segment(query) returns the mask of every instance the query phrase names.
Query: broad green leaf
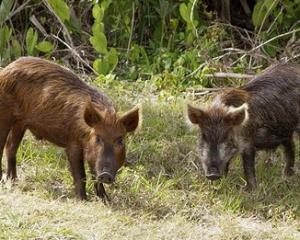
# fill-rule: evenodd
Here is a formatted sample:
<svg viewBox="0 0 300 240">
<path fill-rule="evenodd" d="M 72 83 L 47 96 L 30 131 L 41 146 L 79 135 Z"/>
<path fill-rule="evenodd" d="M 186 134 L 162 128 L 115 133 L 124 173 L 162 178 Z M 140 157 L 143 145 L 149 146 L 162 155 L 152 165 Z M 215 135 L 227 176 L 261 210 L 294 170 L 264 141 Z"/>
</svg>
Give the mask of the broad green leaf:
<svg viewBox="0 0 300 240">
<path fill-rule="evenodd" d="M 47 0 L 50 4 L 55 12 L 58 16 L 63 22 L 69 20 L 70 20 L 70 11 L 67 4 L 62 0 Z"/>
<path fill-rule="evenodd" d="M 175 31 L 177 28 L 179 23 L 179 19 L 172 18 L 171 20 L 170 18 L 171 29 Z"/>
<path fill-rule="evenodd" d="M 261 26 L 264 20 L 265 19 L 272 13 L 274 9 L 276 9 L 278 2 L 278 0 L 264 0 L 266 1 L 261 1 L 257 3 L 254 7 L 253 13 L 252 15 L 252 19 L 254 26 L 258 27 Z"/>
<path fill-rule="evenodd" d="M 12 42 L 12 52 L 13 56 L 18 57 L 20 57 L 22 54 L 22 48 L 19 42 L 15 39 L 13 39 Z"/>
<path fill-rule="evenodd" d="M 31 28 L 29 28 L 26 35 L 26 50 L 28 55 L 34 56 L 35 51 L 34 53 L 36 43 L 37 41 L 38 35 L 36 31 L 35 31 Z"/>
<path fill-rule="evenodd" d="M 1 2 L 0 0 L 1 5 L 0 3 L 0 24 L 2 24 L 9 16 L 12 6 L 15 1 L 13 0 L 2 0 Z"/>
<path fill-rule="evenodd" d="M 264 5 L 264 2 L 258 2 L 254 7 L 254 8 L 252 16 L 252 21 L 255 27 L 257 27 L 261 26 L 261 25 L 263 21 L 266 16 L 267 11 Z"/>
<path fill-rule="evenodd" d="M 42 52 L 47 53 L 51 52 L 54 48 L 53 44 L 51 42 L 47 41 L 41 41 L 43 42 L 39 42 L 35 47 L 37 47 L 35 48 Z"/>
<path fill-rule="evenodd" d="M 278 1 L 279 0 L 265 0 L 264 3 L 265 6 L 269 12 L 271 12 L 277 7 Z"/>
<path fill-rule="evenodd" d="M 104 14 L 104 8 L 101 8 L 99 4 L 95 4 L 92 10 L 92 14 L 96 21 L 94 22 L 101 22 L 103 20 Z"/>
<path fill-rule="evenodd" d="M 107 55 L 105 57 L 108 61 L 110 69 L 108 70 L 112 71 L 114 69 L 118 62 L 118 54 L 115 48 L 111 48 Z"/>
<path fill-rule="evenodd" d="M 194 40 L 194 34 L 190 33 L 189 33 L 186 38 L 186 41 L 187 45 L 192 45 L 192 44 Z"/>
<path fill-rule="evenodd" d="M 92 31 L 94 36 L 98 36 L 97 35 L 104 32 L 104 25 L 101 21 L 100 23 L 96 22 L 98 23 L 94 23 L 92 27 Z"/>
<path fill-rule="evenodd" d="M 184 20 L 185 21 L 188 23 L 190 22 L 190 12 L 186 4 L 182 3 L 181 5 L 180 3 L 180 7 L 179 9 L 181 16 Z"/>
<path fill-rule="evenodd" d="M 99 74 L 101 74 L 106 75 L 109 71 L 109 65 L 108 61 L 104 59 L 105 60 L 100 59 L 96 59 L 93 63 L 93 69 Z"/>
<path fill-rule="evenodd" d="M 103 33 L 99 33 L 99 34 L 96 35 L 98 36 L 92 36 L 90 39 L 90 41 L 95 49 L 100 53 L 102 54 L 106 54 L 107 52 L 107 40 L 104 34 Z"/>
<path fill-rule="evenodd" d="M 95 71 L 99 74 L 107 75 L 105 74 L 107 74 L 114 69 L 118 62 L 118 54 L 116 50 L 117 49 L 111 48 L 109 52 L 105 55 L 103 59 L 96 59 L 93 64 L 93 67 Z"/>
<path fill-rule="evenodd" d="M 0 54 L 2 57 L 3 51 L 4 49 L 6 44 L 10 37 L 12 32 L 12 29 L 8 29 L 10 28 L 6 25 L 5 25 L 1 28 L 0 29 Z"/>
</svg>

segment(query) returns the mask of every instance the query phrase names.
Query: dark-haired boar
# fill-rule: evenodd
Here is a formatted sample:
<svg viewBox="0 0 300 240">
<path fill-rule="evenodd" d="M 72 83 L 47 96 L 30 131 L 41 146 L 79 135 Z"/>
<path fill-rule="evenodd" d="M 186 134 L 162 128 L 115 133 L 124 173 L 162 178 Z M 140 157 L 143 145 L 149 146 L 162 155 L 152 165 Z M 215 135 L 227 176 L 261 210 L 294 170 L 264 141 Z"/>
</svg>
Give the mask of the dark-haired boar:
<svg viewBox="0 0 300 240">
<path fill-rule="evenodd" d="M 239 155 L 242 156 L 243 165 L 246 182 L 246 190 L 251 191 L 256 187 L 255 166 L 255 155 L 257 150 L 265 149 L 274 149 L 281 145 L 283 146 L 286 160 L 284 175 L 292 175 L 293 171 L 295 156 L 293 137 L 293 133 L 299 130 L 300 108 L 300 71 L 299 66 L 287 63 L 281 63 L 268 68 L 241 87 L 224 90 L 216 94 L 207 108 L 198 108 L 188 105 L 187 110 L 187 115 L 192 124 L 199 125 L 198 144 L 199 157 L 203 167 L 206 177 L 211 180 L 220 179 L 223 174 L 227 176 L 230 161 Z"/>
<path fill-rule="evenodd" d="M 84 82 L 75 74 L 69 70 L 49 61 L 31 57 L 23 57 L 10 64 L 0 72 L 0 160 L 5 146 L 7 161 L 7 178 L 13 179 L 17 177 L 16 170 L 16 152 L 26 130 L 30 130 L 37 139 L 45 139 L 61 147 L 65 148 L 74 182 L 76 197 L 81 200 L 87 199 L 86 190 L 86 175 L 84 167 L 84 159 L 86 159 L 93 177 L 96 195 L 102 198 L 106 197 L 103 183 L 110 184 L 114 181 L 117 171 L 123 164 L 125 160 L 125 139 L 126 133 L 135 131 L 141 121 L 141 108 L 137 106 L 121 116 L 118 116 L 112 101 L 102 92 Z M 2 177 L 2 171 L 0 167 L 0 177 Z"/>
</svg>

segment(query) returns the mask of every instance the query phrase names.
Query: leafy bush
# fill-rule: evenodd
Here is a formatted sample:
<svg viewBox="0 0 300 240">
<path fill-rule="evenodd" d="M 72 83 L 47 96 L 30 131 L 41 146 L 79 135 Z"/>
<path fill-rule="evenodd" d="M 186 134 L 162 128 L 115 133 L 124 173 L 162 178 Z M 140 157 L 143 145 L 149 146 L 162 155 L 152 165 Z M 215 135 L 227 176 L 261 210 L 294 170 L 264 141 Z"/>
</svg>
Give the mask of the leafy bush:
<svg viewBox="0 0 300 240">
<path fill-rule="evenodd" d="M 4 66 L 17 57 L 25 55 L 40 56 L 46 58 L 55 58 L 72 68 L 81 68 L 86 71 L 105 76 L 109 74 L 120 80 L 151 80 L 157 89 L 171 89 L 177 91 L 191 86 L 210 87 L 237 83 L 234 81 L 220 81 L 205 76 L 217 72 L 254 73 L 272 62 L 285 58 L 295 60 L 298 55 L 299 44 L 297 40 L 299 36 L 298 17 L 300 10 L 299 1 L 280 0 L 276 1 L 267 0 L 258 2 L 254 7 L 252 17 L 255 30 L 249 31 L 219 22 L 214 16 L 213 12 L 207 12 L 207 1 L 188 0 L 178 1 L 171 0 L 147 1 L 125 0 L 117 1 L 107 0 L 99 1 L 95 0 L 83 1 L 59 0 L 27 1 L 21 4 L 12 0 L 2 0 L 0 7 L 0 65 Z"/>
<path fill-rule="evenodd" d="M 271 58 L 296 58 L 297 56 L 293 56 L 295 52 L 294 49 L 299 47 L 297 40 L 300 36 L 299 19 L 298 17 L 300 13 L 300 1 L 292 1 L 282 0 L 280 1 L 266 0 L 257 3 L 254 8 L 253 16 L 252 17 L 254 25 L 257 27 L 257 37 L 256 41 L 262 46 L 262 50 L 266 55 Z"/>
</svg>

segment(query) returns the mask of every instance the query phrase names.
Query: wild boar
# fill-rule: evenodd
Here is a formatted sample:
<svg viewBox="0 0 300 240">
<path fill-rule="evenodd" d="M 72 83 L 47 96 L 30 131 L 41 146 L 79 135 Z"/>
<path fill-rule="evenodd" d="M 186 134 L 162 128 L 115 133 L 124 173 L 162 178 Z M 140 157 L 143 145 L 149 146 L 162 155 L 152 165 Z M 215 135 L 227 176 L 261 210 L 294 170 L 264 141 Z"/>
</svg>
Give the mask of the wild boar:
<svg viewBox="0 0 300 240">
<path fill-rule="evenodd" d="M 37 139 L 44 139 L 61 147 L 65 148 L 71 171 L 74 181 L 76 197 L 81 200 L 87 199 L 86 190 L 86 175 L 84 167 L 84 158 L 88 162 L 95 184 L 96 195 L 102 198 L 107 197 L 103 183 L 110 184 L 114 181 L 117 171 L 123 164 L 125 160 L 125 141 L 126 133 L 136 131 L 141 121 L 141 109 L 138 105 L 121 116 L 118 116 L 112 101 L 102 92 L 86 83 L 71 71 L 52 62 L 32 57 L 23 57 L 10 64 L 0 72 L 0 160 L 5 146 L 7 161 L 7 178 L 13 179 L 17 177 L 16 168 L 16 153 L 24 134 L 28 128 Z M 0 168 L 0 176 L 2 179 L 2 168 Z"/>
<path fill-rule="evenodd" d="M 199 126 L 198 143 L 198 147 L 199 157 L 203 167 L 206 177 L 211 180 L 220 179 L 223 174 L 227 175 L 230 161 L 239 155 L 242 156 L 243 165 L 246 182 L 246 190 L 251 191 L 256 187 L 255 166 L 255 155 L 257 150 L 265 149 L 274 149 L 281 145 L 283 146 L 286 159 L 286 165 L 283 173 L 288 176 L 293 174 L 295 155 L 293 133 L 299 129 L 300 109 L 300 70 L 298 65 L 286 63 L 280 63 L 275 65 L 271 66 L 242 86 L 221 91 L 216 94 L 207 108 L 197 108 L 190 105 L 187 106 L 187 116 L 191 123 Z"/>
</svg>

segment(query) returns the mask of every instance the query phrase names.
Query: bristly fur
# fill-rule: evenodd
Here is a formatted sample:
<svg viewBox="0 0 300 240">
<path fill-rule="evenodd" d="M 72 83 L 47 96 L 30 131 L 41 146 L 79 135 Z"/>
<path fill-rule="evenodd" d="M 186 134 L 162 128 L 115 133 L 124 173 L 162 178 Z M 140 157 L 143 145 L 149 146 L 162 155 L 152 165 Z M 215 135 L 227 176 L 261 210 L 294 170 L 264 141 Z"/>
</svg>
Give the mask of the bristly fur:
<svg viewBox="0 0 300 240">
<path fill-rule="evenodd" d="M 294 132 L 299 132 L 300 120 L 300 68 L 297 64 L 283 63 L 279 63 L 268 68 L 240 87 L 223 90 L 216 93 L 208 107 L 199 111 L 195 108 L 190 108 L 189 118 L 191 122 L 199 126 L 198 143 L 199 156 L 208 178 L 214 180 L 220 178 L 222 174 L 228 172 L 229 161 L 239 154 L 242 155 L 245 175 L 247 183 L 246 190 L 250 191 L 256 187 L 255 170 L 255 154 L 257 150 L 266 149 L 274 149 L 281 145 L 283 145 L 286 159 L 286 165 L 284 171 L 285 175 L 292 175 L 295 158 L 295 153 L 293 137 Z"/>
<path fill-rule="evenodd" d="M 103 198 L 107 197 L 102 183 L 112 183 L 119 168 L 124 164 L 126 155 L 125 146 L 125 137 L 128 132 L 133 132 L 136 128 L 141 126 L 142 112 L 140 104 L 119 117 L 113 103 L 107 95 L 83 81 L 74 73 L 67 69 L 49 61 L 32 57 L 23 57 L 10 64 L 0 72 L 0 91 L 1 95 L 0 106 L 0 179 L 2 178 L 1 160 L 4 146 L 7 154 L 7 177 L 13 179 L 17 177 L 16 170 L 16 153 L 25 132 L 28 128 L 38 139 L 45 139 L 61 147 L 65 148 L 74 180 L 76 197 L 81 200 L 86 199 L 84 159 L 87 161 L 93 176 L 97 196 Z"/>
</svg>

